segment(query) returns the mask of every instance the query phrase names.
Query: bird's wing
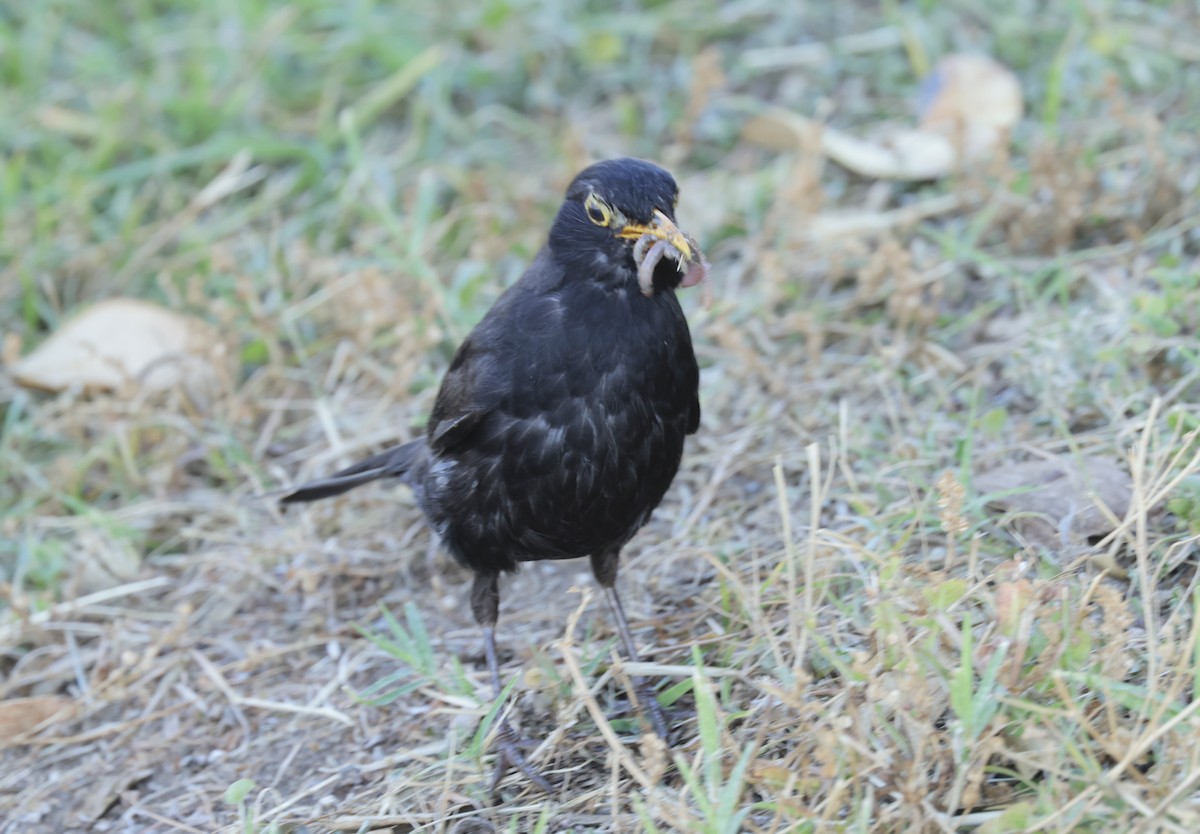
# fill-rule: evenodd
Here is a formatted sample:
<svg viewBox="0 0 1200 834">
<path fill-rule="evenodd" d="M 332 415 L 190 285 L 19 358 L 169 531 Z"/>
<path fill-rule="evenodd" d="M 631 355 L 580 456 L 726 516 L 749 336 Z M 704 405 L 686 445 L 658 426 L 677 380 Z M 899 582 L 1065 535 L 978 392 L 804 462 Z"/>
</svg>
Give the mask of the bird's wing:
<svg viewBox="0 0 1200 834">
<path fill-rule="evenodd" d="M 443 380 L 430 417 L 427 437 L 434 453 L 446 451 L 466 441 L 489 413 L 505 407 L 517 393 L 513 388 L 513 370 L 532 356 L 545 354 L 534 347 L 540 339 L 561 330 L 562 310 L 554 294 L 562 279 L 562 269 L 553 260 L 547 247 L 543 248 L 520 280 L 504 292 L 459 348 Z"/>
<path fill-rule="evenodd" d="M 480 347 L 478 340 L 473 333 L 459 348 L 443 380 L 430 417 L 427 437 L 431 448 L 436 452 L 445 451 L 463 442 L 496 404 L 491 377 L 494 363 L 489 351 Z"/>
</svg>

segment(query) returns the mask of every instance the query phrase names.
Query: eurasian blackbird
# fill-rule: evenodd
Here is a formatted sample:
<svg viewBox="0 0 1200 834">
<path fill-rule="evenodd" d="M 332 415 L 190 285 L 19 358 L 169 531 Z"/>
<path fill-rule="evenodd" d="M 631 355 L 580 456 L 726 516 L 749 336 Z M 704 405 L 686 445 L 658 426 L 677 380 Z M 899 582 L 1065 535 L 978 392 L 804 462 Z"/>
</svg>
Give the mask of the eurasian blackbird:
<svg viewBox="0 0 1200 834">
<path fill-rule="evenodd" d="M 285 504 L 333 496 L 378 478 L 396 478 L 409 486 L 447 551 L 475 574 L 471 595 L 472 612 L 483 630 L 486 661 L 497 696 L 501 691 L 494 637 L 499 605 L 498 576 L 525 561 L 587 557 L 615 619 L 626 655 L 636 662 L 636 649 L 615 586 L 621 549 L 647 521 L 677 473 L 686 437 L 699 427 L 698 370 L 688 326 L 674 290 L 699 283 L 709 269 L 695 242 L 673 222 L 679 189 L 670 173 L 650 162 L 627 158 L 602 161 L 583 170 L 571 183 L 544 246 L 525 273 L 500 298 L 460 346 L 442 382 L 424 437 L 380 452 L 329 477 L 300 486 L 280 500 Z M 498 736 L 501 752 L 493 790 L 510 762 L 548 792 L 551 786 L 518 752 L 514 731 L 503 721 Z M 656 700 L 639 681 L 635 691 L 658 735 L 667 737 L 667 725 Z"/>
</svg>

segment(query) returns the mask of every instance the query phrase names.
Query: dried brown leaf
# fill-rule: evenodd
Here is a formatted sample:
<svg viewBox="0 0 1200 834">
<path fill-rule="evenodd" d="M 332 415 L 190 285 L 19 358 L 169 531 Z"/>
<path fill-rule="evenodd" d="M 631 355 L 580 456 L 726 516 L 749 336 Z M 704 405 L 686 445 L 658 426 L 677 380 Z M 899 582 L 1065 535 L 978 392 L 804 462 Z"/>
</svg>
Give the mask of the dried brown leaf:
<svg viewBox="0 0 1200 834">
<path fill-rule="evenodd" d="M 1010 70 L 989 57 L 976 54 L 952 54 L 944 57 L 922 84 L 920 107 L 920 128 L 950 138 L 958 155 L 965 161 L 987 156 L 1004 147 L 1023 112 L 1023 97 L 1018 80 Z"/>
<path fill-rule="evenodd" d="M 101 775 L 89 786 L 89 790 L 81 796 L 82 803 L 77 812 L 82 818 L 95 822 L 104 816 L 112 806 L 121 801 L 122 794 L 129 790 L 155 773 L 155 769 L 143 763 L 139 760 L 122 762 L 121 766 Z"/>
<path fill-rule="evenodd" d="M 905 127 L 889 129 L 870 138 L 863 139 L 827 127 L 822 134 L 822 149 L 828 157 L 844 167 L 864 177 L 905 181 L 918 181 L 934 179 L 948 174 L 956 167 L 958 158 L 952 139 L 936 131 Z"/>
<path fill-rule="evenodd" d="M 1014 637 L 1018 632 L 1021 616 L 1033 599 L 1033 587 L 1031 581 L 1024 579 L 997 584 L 995 595 L 995 601 L 997 612 L 997 620 L 1004 634 Z"/>
<path fill-rule="evenodd" d="M 1023 97 L 1015 74 L 987 56 L 954 53 L 943 58 L 922 85 L 918 126 L 887 125 L 871 132 L 863 139 L 778 108 L 770 108 L 746 122 L 742 134 L 745 141 L 780 152 L 799 150 L 807 146 L 803 138 L 819 128 L 823 154 L 844 167 L 864 177 L 904 181 L 921 181 L 947 176 L 965 162 L 988 156 L 1004 148 L 1023 111 Z"/>
<path fill-rule="evenodd" d="M 1087 539 L 1105 535 L 1114 529 L 1108 516 L 1098 505 L 1103 505 L 1115 518 L 1122 518 L 1128 511 L 1132 498 L 1131 479 L 1124 469 L 1109 459 L 1061 455 L 1052 458 L 1029 461 L 1000 467 L 975 478 L 976 489 L 985 494 L 1002 493 L 991 500 L 989 506 L 1007 513 L 1019 513 L 1019 531 L 1031 541 L 1053 551 L 1074 544 L 1086 544 Z"/>
<path fill-rule="evenodd" d="M 784 152 L 799 150 L 806 147 L 813 147 L 816 143 L 811 139 L 826 129 L 820 123 L 778 107 L 770 107 L 747 120 L 742 129 L 742 137 L 744 141 L 773 151 Z"/>
<path fill-rule="evenodd" d="M 33 352 L 16 362 L 12 369 L 15 380 L 26 387 L 54 392 L 75 388 L 92 391 L 146 392 L 167 390 L 182 385 L 196 398 L 213 392 L 221 379 L 221 366 L 228 353 L 217 331 L 204 322 L 137 299 L 117 298 L 100 301 L 65 323 Z"/>
<path fill-rule="evenodd" d="M 141 552 L 131 541 L 100 527 L 89 527 L 80 530 L 72 548 L 75 576 L 79 583 L 78 590 L 83 593 L 90 593 L 133 581 L 136 577 L 141 564 Z"/>
<path fill-rule="evenodd" d="M 68 708 L 72 703 L 72 698 L 56 695 L 44 695 L 0 701 L 0 744 L 8 743 L 24 735 L 54 715 Z"/>
</svg>

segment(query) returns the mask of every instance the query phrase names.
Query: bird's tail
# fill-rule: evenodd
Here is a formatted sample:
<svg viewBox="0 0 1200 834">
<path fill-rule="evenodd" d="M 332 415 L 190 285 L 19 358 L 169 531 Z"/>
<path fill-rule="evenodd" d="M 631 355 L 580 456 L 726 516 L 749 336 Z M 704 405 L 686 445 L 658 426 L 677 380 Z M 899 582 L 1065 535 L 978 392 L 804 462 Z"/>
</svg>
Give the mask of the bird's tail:
<svg viewBox="0 0 1200 834">
<path fill-rule="evenodd" d="M 341 494 L 357 486 L 382 478 L 398 478 L 407 480 L 412 471 L 424 458 L 427 448 L 425 439 L 421 438 L 402 445 L 390 448 L 356 463 L 326 478 L 305 483 L 278 499 L 282 505 L 316 500 Z"/>
</svg>

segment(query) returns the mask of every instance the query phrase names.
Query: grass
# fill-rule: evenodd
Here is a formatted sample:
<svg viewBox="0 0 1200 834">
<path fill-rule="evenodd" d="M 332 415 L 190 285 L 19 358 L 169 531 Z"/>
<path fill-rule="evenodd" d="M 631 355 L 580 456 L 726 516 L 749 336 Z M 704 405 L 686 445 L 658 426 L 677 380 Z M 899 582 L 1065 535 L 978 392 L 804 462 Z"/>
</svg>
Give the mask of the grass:
<svg viewBox="0 0 1200 834">
<path fill-rule="evenodd" d="M 116 294 L 145 298 L 214 323 L 229 341 L 236 374 L 211 404 L 31 393 L 0 376 L 0 831 L 521 831 L 846 832 L 1196 831 L 1200 810 L 1196 545 L 1200 521 L 1198 95 L 1200 20 L 1177 3 L 783 5 L 774 3 L 609 5 L 513 3 L 58 1 L 0 8 L 0 328 L 5 359 L 30 351 L 81 306 Z M 608 619 L 587 597 L 586 565 L 532 565 L 505 586 L 499 639 L 509 695 L 494 703 L 465 599 L 469 577 L 437 551 L 407 492 L 375 488 L 283 518 L 262 495 L 419 431 L 453 348 L 539 248 L 566 181 L 588 160 L 622 153 L 660 160 L 680 176 L 682 220 L 714 262 L 714 305 L 685 298 L 701 361 L 704 422 L 667 501 L 628 550 L 621 582 L 651 676 L 680 736 L 671 750 L 641 737 Z M 1007 161 L 930 184 L 877 186 L 806 154 L 769 151 L 742 138 L 744 121 L 767 105 L 818 115 L 853 133 L 908 115 L 919 71 L 953 50 L 983 50 L 1017 71 L 1027 103 Z M 983 473 L 1055 454 L 1118 463 L 1126 506 L 1089 538 L 1071 532 L 1094 501 L 1082 487 L 1048 543 L 1018 511 L 995 508 L 1033 485 L 993 494 L 977 487 Z M 502 709 L 539 745 L 530 755 L 564 788 L 550 799 L 511 779 L 499 805 L 487 804 L 491 726 Z M 885 221 L 872 233 L 814 234 L 836 210 L 865 208 Z"/>
</svg>

